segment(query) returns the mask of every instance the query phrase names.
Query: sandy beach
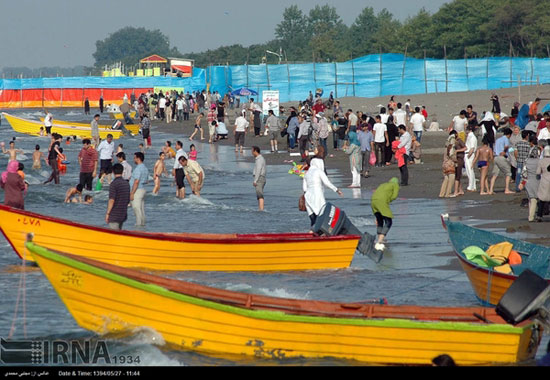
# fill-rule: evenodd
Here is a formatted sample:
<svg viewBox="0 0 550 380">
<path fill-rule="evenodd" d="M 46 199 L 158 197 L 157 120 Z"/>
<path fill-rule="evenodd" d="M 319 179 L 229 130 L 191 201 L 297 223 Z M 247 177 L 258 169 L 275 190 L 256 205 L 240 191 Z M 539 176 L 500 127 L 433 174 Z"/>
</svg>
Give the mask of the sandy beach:
<svg viewBox="0 0 550 380">
<path fill-rule="evenodd" d="M 412 201 L 416 199 L 437 199 L 443 178 L 441 167 L 445 143 L 447 136 L 446 130 L 454 116 L 471 104 L 480 117 L 483 112 L 491 109 L 490 95 L 494 92 L 499 96 L 502 110 L 508 114 L 519 96 L 518 88 L 502 89 L 504 90 L 427 94 L 395 98 L 396 102 L 404 103 L 410 98 L 412 106 L 425 105 L 428 112 L 428 125 L 436 120 L 440 125 L 441 132 L 425 132 L 422 138 L 423 164 L 409 165 L 409 186 L 401 188 L 399 196 Z M 494 195 L 482 196 L 478 193 L 467 193 L 461 197 L 445 199 L 451 210 L 450 217 L 460 219 L 475 219 L 481 221 L 480 227 L 504 229 L 509 232 L 520 231 L 526 235 L 526 240 L 545 245 L 550 245 L 547 222 L 530 224 L 527 220 L 527 208 L 521 206 L 522 199 L 527 198 L 524 192 L 508 195 L 504 194 L 504 177 L 499 177 L 496 182 Z M 347 97 L 339 99 L 344 110 L 362 111 L 374 115 L 378 110 L 380 105 L 386 105 L 390 97 L 372 98 L 362 98 Z M 188 137 L 193 130 L 195 114 L 190 114 L 190 121 L 166 123 L 158 120 L 153 121 L 152 137 L 156 130 L 181 135 L 185 147 L 189 142 Z M 395 176 L 400 177 L 397 164 L 382 168 L 372 168 L 369 178 L 362 178 L 362 191 L 372 192 L 380 184 Z M 328 138 L 329 151 L 326 161 L 327 168 L 339 170 L 352 183 L 348 157 L 344 152 L 331 150 L 332 136 Z M 300 158 L 286 152 L 286 139 L 281 138 L 279 142 L 279 153 L 266 155 L 267 165 L 291 165 L 288 161 Z M 537 97 L 550 99 L 550 85 L 521 87 L 521 101 L 526 104 Z M 249 159 L 253 160 L 250 154 L 250 146 L 257 145 L 264 151 L 270 151 L 269 141 L 267 136 L 255 137 L 249 132 L 246 137 L 245 146 L 248 150 Z M 216 144 L 233 145 L 234 141 L 232 133 L 236 110 L 228 110 L 228 119 L 229 139 L 216 142 Z M 467 185 L 467 177 L 463 175 L 462 184 Z M 285 103 L 284 106 L 297 105 L 296 103 Z M 479 181 L 479 170 L 475 176 Z M 205 136 L 209 136 L 206 127 Z"/>
</svg>

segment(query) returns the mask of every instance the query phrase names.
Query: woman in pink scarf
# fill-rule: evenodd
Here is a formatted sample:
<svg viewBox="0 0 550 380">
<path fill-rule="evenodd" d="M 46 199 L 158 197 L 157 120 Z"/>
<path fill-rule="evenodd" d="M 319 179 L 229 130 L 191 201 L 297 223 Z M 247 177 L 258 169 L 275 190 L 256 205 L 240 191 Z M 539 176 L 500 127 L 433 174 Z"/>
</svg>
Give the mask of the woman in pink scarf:
<svg viewBox="0 0 550 380">
<path fill-rule="evenodd" d="M 1 176 L 0 185 L 5 191 L 4 201 L 4 205 L 20 209 L 24 209 L 24 205 L 23 192 L 26 188 L 25 182 L 21 176 L 17 173 L 19 165 L 18 161 L 10 161 L 8 164 L 7 171 L 4 171 Z"/>
</svg>

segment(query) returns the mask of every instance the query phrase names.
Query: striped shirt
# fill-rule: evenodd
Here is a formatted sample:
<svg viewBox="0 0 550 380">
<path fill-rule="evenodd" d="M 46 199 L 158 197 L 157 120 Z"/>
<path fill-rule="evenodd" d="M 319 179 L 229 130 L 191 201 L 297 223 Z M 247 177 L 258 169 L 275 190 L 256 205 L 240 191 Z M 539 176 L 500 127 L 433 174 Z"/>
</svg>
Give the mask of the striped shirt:
<svg viewBox="0 0 550 380">
<path fill-rule="evenodd" d="M 112 208 L 109 214 L 108 223 L 121 223 L 127 221 L 127 213 L 128 205 L 130 201 L 130 186 L 128 182 L 121 177 L 116 177 L 109 186 L 109 199 L 113 199 L 114 203 Z"/>
<path fill-rule="evenodd" d="M 528 157 L 530 149 L 530 145 L 527 141 L 523 140 L 521 140 L 516 144 L 517 156 L 517 160 L 518 165 L 523 165 Z"/>
</svg>

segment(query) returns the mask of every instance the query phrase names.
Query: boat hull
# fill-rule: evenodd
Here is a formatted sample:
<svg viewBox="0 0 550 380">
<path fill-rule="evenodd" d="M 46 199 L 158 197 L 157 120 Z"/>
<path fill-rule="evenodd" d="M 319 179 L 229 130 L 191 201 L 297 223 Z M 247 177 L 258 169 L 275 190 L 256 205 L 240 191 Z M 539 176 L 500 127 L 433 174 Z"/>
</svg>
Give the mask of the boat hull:
<svg viewBox="0 0 550 380">
<path fill-rule="evenodd" d="M 29 233 L 33 233 L 33 241 L 45 247 L 70 253 L 125 267 L 134 267 L 168 271 L 194 270 L 199 271 L 276 271 L 343 268 L 349 267 L 356 249 L 360 236 L 315 237 L 310 234 L 172 234 L 120 231 L 116 231 L 105 228 L 85 225 L 12 208 L 0 205 L 0 227 L 4 235 L 21 259 L 32 260 L 25 250 L 24 244 Z"/>
<path fill-rule="evenodd" d="M 109 112 L 109 116 L 113 119 L 120 120 L 124 120 L 124 116 L 123 116 L 122 112 Z M 136 111 L 131 111 L 129 114 L 132 119 L 135 118 L 136 114 Z"/>
<path fill-rule="evenodd" d="M 477 298 L 483 305 L 490 306 L 496 306 L 503 295 L 517 278 L 520 273 L 514 274 L 506 274 L 498 272 L 490 268 L 481 267 L 467 260 L 462 251 L 469 246 L 477 246 L 485 250 L 492 245 L 507 241 L 513 244 L 515 250 L 532 255 L 547 255 L 547 269 L 550 262 L 550 248 L 537 245 L 490 232 L 467 226 L 463 224 L 442 219 L 444 228 L 447 229 L 454 252 L 467 276 Z M 534 267 L 529 268 L 529 257 L 522 269 L 526 267 L 537 272 Z M 544 277 L 550 284 L 550 278 L 539 272 L 539 274 Z"/>
<path fill-rule="evenodd" d="M 40 127 L 44 127 L 42 123 L 17 117 L 5 113 L 1 113 L 9 123 L 14 131 L 29 135 L 40 136 Z M 91 138 L 91 129 L 89 126 L 85 127 L 72 126 L 68 125 L 59 125 L 53 124 L 51 131 L 53 133 L 57 133 L 63 136 L 77 136 L 81 138 Z M 106 139 L 108 134 L 112 134 L 113 139 L 119 139 L 121 135 L 121 131 L 113 130 L 105 130 L 99 129 L 100 138 Z"/>
<path fill-rule="evenodd" d="M 437 314 L 447 308 L 437 308 L 386 306 L 408 317 L 396 318 L 380 318 L 375 315 L 371 318 L 357 314 L 351 317 L 313 316 L 255 308 L 252 301 L 250 306 L 237 307 L 222 301 L 215 301 L 171 290 L 143 279 L 137 280 L 115 268 L 95 265 L 93 261 L 50 251 L 29 243 L 29 250 L 78 324 L 82 327 L 101 335 L 113 333 L 119 335 L 132 334 L 144 328 L 156 331 L 170 347 L 220 355 L 240 355 L 273 359 L 304 358 L 337 358 L 377 364 L 430 364 L 434 356 L 447 353 L 460 365 L 484 365 L 522 362 L 533 358 L 539 342 L 536 328 L 530 323 L 517 327 L 499 323 L 468 322 L 446 321 L 414 320 L 414 309 Z M 385 306 L 362 306 L 367 310 L 384 310 Z M 323 301 L 303 301 L 306 306 Z M 495 312 L 488 308 L 487 315 Z M 209 287 L 202 287 L 207 294 Z"/>
<path fill-rule="evenodd" d="M 90 128 L 90 123 L 84 123 L 65 121 L 57 119 L 54 119 L 53 124 L 55 125 L 70 126 L 83 127 Z M 125 127 L 129 132 L 135 135 L 139 133 L 139 125 L 137 124 L 129 124 L 125 125 Z M 99 125 L 100 130 L 104 129 L 105 130 L 112 131 L 111 126 L 109 125 Z M 44 118 L 41 117 L 40 119 L 43 123 Z"/>
</svg>

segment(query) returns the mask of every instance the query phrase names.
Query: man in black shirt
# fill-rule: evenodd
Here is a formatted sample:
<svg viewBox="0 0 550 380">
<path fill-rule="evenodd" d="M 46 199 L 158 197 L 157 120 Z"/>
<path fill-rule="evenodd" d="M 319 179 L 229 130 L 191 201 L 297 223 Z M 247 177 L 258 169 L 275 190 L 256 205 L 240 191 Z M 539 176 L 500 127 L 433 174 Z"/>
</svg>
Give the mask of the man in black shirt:
<svg viewBox="0 0 550 380">
<path fill-rule="evenodd" d="M 130 187 L 129 182 L 123 179 L 122 176 L 124 169 L 121 164 L 118 163 L 113 165 L 113 171 L 115 178 L 109 186 L 109 199 L 105 219 L 106 223 L 108 223 L 109 228 L 116 230 L 121 230 L 123 224 L 127 219 L 127 210 L 130 199 Z"/>
</svg>

